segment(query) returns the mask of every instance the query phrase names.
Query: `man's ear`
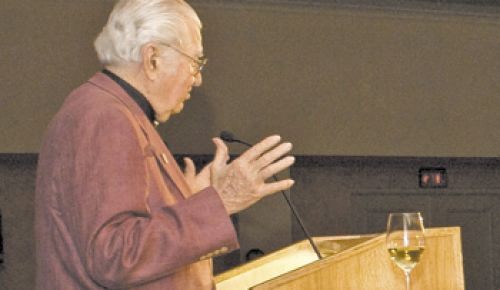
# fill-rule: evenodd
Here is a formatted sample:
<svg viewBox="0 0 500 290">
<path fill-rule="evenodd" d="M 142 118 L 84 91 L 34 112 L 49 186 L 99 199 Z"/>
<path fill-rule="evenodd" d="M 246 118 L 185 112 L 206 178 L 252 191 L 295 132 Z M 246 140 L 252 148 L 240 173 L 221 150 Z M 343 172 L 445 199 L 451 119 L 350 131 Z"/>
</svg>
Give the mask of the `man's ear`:
<svg viewBox="0 0 500 290">
<path fill-rule="evenodd" d="M 155 80 L 157 78 L 159 61 L 159 52 L 157 47 L 153 44 L 146 44 L 141 48 L 142 60 L 142 67 L 144 71 L 147 78 L 151 80 Z"/>
</svg>

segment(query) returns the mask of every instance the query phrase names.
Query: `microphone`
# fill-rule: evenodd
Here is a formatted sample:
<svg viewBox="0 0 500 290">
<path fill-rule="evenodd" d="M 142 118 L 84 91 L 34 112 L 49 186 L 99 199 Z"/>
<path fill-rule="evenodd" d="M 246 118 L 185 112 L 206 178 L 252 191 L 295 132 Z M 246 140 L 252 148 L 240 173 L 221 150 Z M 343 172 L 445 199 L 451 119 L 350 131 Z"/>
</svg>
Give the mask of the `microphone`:
<svg viewBox="0 0 500 290">
<path fill-rule="evenodd" d="M 235 142 L 238 143 L 245 145 L 249 147 L 252 147 L 252 145 L 248 143 L 238 139 L 230 132 L 226 131 L 221 131 L 220 136 L 221 139 L 229 143 Z"/>
<path fill-rule="evenodd" d="M 281 190 L 282 195 L 286 201 L 293 214 L 298 222 L 303 232 L 306 236 L 308 240 L 314 251 L 320 260 L 323 259 L 317 247 L 313 241 L 297 211 L 295 207 L 289 198 L 283 190 Z M 224 141 L 230 143 L 239 143 L 244 145 L 248 147 L 254 146 L 235 137 L 231 132 L 227 131 L 221 131 L 219 137 Z M 273 174 L 273 180 L 278 181 L 277 177 Z"/>
</svg>

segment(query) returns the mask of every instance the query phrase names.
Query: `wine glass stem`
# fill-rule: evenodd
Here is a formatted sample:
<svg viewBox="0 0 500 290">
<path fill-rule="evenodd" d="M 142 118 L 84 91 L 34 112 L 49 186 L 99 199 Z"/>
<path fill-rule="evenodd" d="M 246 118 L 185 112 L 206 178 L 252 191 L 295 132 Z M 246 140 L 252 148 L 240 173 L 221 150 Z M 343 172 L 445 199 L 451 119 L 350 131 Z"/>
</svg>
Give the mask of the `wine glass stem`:
<svg viewBox="0 0 500 290">
<path fill-rule="evenodd" d="M 406 290 L 410 290 L 410 272 L 405 271 L 406 283 Z"/>
</svg>

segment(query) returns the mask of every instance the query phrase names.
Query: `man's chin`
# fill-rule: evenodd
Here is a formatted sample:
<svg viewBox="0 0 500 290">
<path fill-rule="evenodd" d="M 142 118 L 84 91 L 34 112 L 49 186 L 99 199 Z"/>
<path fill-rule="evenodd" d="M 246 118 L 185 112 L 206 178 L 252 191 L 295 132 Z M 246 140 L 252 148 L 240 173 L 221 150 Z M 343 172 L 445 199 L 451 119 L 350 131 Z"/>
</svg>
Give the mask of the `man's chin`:
<svg viewBox="0 0 500 290">
<path fill-rule="evenodd" d="M 158 122 L 163 123 L 167 121 L 171 116 L 172 115 L 180 113 L 183 109 L 184 108 L 184 104 L 185 103 L 181 102 L 172 110 L 166 112 L 162 114 L 156 114 L 155 117 Z"/>
<path fill-rule="evenodd" d="M 159 123 L 163 123 L 165 122 L 170 118 L 171 114 L 171 112 L 167 112 L 165 113 L 160 115 L 156 114 L 155 117 L 156 121 L 161 122 Z"/>
<path fill-rule="evenodd" d="M 182 110 L 183 108 L 184 110 L 184 102 L 180 102 L 172 111 L 172 114 L 179 114 Z"/>
</svg>

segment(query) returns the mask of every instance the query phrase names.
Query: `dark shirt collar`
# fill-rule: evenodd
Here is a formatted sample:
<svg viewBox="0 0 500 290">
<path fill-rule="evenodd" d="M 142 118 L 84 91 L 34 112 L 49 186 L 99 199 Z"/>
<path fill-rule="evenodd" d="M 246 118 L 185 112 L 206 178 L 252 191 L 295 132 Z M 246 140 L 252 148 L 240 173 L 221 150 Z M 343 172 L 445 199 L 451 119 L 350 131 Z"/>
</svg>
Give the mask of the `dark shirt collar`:
<svg viewBox="0 0 500 290">
<path fill-rule="evenodd" d="M 155 116 L 154 111 L 151 105 L 144 95 L 127 82 L 112 72 L 106 69 L 103 69 L 102 72 L 108 76 L 124 89 L 127 93 L 138 105 L 143 111 L 147 117 L 152 123 L 156 125 Z"/>
</svg>

